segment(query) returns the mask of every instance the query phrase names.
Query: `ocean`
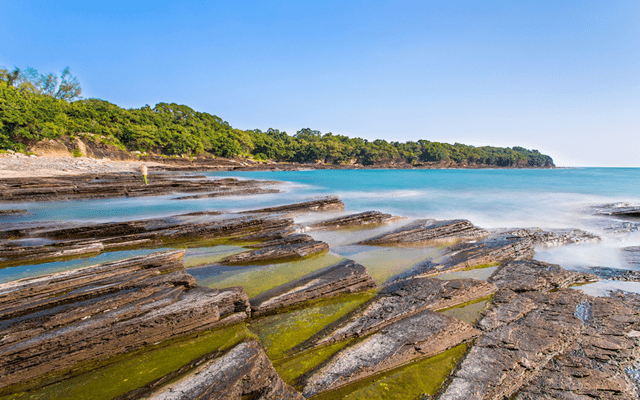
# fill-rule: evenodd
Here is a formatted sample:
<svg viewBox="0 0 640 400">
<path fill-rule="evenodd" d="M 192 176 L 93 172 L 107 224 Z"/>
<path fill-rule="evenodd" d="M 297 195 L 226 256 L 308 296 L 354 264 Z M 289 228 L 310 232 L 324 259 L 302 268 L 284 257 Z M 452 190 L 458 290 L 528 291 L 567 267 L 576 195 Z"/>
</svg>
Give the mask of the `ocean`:
<svg viewBox="0 0 640 400">
<path fill-rule="evenodd" d="M 537 249 L 536 259 L 559 264 L 565 268 L 572 269 L 594 266 L 627 269 L 640 268 L 637 260 L 630 259 L 623 249 L 640 245 L 640 219 L 624 219 L 594 214 L 596 206 L 621 202 L 640 206 L 640 168 L 559 168 L 552 169 L 415 170 L 323 170 L 244 172 L 209 172 L 201 173 L 211 178 L 226 177 L 282 181 L 281 193 L 264 195 L 175 201 L 171 196 L 37 203 L 1 204 L 1 208 L 25 208 L 31 213 L 25 217 L 7 217 L 3 222 L 66 221 L 110 221 L 150 217 L 202 210 L 226 210 L 233 211 L 293 202 L 326 195 L 336 195 L 346 204 L 345 213 L 377 210 L 411 218 L 468 219 L 476 225 L 488 229 L 536 227 L 547 229 L 582 229 L 602 237 L 600 242 Z M 640 292 L 640 283 L 605 282 L 593 285 L 593 295 L 615 288 Z M 342 234 L 318 234 L 333 247 L 349 247 Z M 8 272 L 0 269 L 0 280 L 10 279 Z"/>
</svg>

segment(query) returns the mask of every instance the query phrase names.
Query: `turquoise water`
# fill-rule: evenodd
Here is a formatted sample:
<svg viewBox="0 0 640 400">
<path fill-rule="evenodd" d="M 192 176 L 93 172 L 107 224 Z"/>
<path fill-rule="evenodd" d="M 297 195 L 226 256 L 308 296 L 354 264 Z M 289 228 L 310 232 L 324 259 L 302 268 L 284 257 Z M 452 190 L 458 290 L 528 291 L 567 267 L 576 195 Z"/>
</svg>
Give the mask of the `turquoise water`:
<svg viewBox="0 0 640 400">
<path fill-rule="evenodd" d="M 624 202 L 640 205 L 640 169 L 604 168 L 578 168 L 543 170 L 322 170 L 267 172 L 205 172 L 208 177 L 236 177 L 242 179 L 278 180 L 286 183 L 280 186 L 282 193 L 254 196 L 204 199 L 181 201 L 173 200 L 174 195 L 141 198 L 55 202 L 51 203 L 0 204 L 0 208 L 25 208 L 31 213 L 26 216 L 0 217 L 0 224 L 17 222 L 86 220 L 103 221 L 142 218 L 203 210 L 240 210 L 286 203 L 324 195 L 338 195 L 345 203 L 347 212 L 378 210 L 412 218 L 467 218 L 477 225 L 488 229 L 522 227 L 565 228 L 580 228 L 603 236 L 602 243 L 539 249 L 537 259 L 559 263 L 567 268 L 591 265 L 627 268 L 619 254 L 620 248 L 640 244 L 639 232 L 613 232 L 616 219 L 594 215 L 591 207 L 605 203 Z M 332 245 L 341 244 L 339 239 L 324 238 Z M 298 216 L 298 223 L 314 217 Z"/>
</svg>

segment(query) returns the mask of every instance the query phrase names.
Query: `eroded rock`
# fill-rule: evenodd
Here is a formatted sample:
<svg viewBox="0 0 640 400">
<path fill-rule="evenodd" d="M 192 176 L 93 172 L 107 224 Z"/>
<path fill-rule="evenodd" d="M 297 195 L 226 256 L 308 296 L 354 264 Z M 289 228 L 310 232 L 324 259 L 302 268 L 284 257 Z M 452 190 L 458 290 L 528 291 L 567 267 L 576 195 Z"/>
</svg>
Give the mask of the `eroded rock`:
<svg viewBox="0 0 640 400">
<path fill-rule="evenodd" d="M 325 242 L 317 241 L 303 241 L 295 243 L 287 243 L 285 239 L 273 241 L 271 245 L 260 248 L 256 250 L 236 254 L 226 257 L 220 261 L 221 264 L 230 265 L 248 264 L 258 262 L 264 262 L 302 258 L 328 251 L 330 247 Z"/>
<path fill-rule="evenodd" d="M 426 310 L 439 310 L 487 296 L 495 292 L 498 288 L 487 282 L 470 279 L 442 280 L 427 278 L 416 278 L 393 283 L 383 288 L 370 303 L 346 316 L 333 326 L 331 333 L 321 332 L 325 334 L 317 339 L 311 339 L 311 345 L 324 345 L 348 339 L 354 337 L 362 337 L 386 327 L 403 319 Z"/>
<path fill-rule="evenodd" d="M 329 196 L 324 198 L 302 202 L 253 210 L 244 211 L 240 213 L 268 213 L 291 212 L 300 212 L 323 211 L 340 211 L 344 210 L 344 203 L 334 196 Z"/>
<path fill-rule="evenodd" d="M 305 397 L 336 388 L 369 376 L 381 371 L 395 367 L 412 360 L 437 354 L 477 336 L 480 333 L 468 324 L 452 317 L 437 313 L 430 310 L 426 310 L 395 323 L 355 344 L 340 351 L 330 359 L 327 363 L 307 379 L 303 393 Z"/>
<path fill-rule="evenodd" d="M 81 361 L 105 358 L 115 354 L 136 349 L 149 344 L 239 321 L 247 317 L 250 308 L 247 295 L 241 287 L 218 290 L 196 287 L 194 278 L 183 270 L 182 258 L 185 250 L 164 252 L 37 277 L 0 284 L 0 377 L 0 388 L 51 372 L 64 370 Z"/>
<path fill-rule="evenodd" d="M 475 227 L 469 220 L 452 220 L 438 221 L 430 219 L 416 221 L 416 222 L 400 228 L 390 233 L 383 234 L 360 242 L 357 244 L 390 244 L 413 243 L 444 240 L 467 239 L 477 239 L 488 235 L 488 231 Z"/>
<path fill-rule="evenodd" d="M 566 288 L 572 285 L 580 283 L 584 283 L 597 280 L 596 276 L 583 273 L 563 270 L 559 265 L 551 264 L 535 260 L 522 260 L 518 261 L 508 261 L 499 266 L 496 270 L 487 280 L 501 289 L 508 289 L 516 292 L 531 291 L 543 291 L 561 288 Z"/>
<path fill-rule="evenodd" d="M 582 230 L 576 229 L 543 230 L 539 228 L 527 228 L 525 229 L 519 229 L 502 232 L 499 235 L 508 236 L 524 237 L 532 239 L 535 245 L 555 246 L 559 245 L 568 244 L 590 242 L 602 240 L 599 236 L 590 233 Z"/>
<path fill-rule="evenodd" d="M 375 288 L 376 284 L 368 273 L 365 267 L 351 260 L 345 260 L 307 275 L 301 278 L 265 292 L 251 299 L 252 315 L 256 316 L 266 314 L 280 308 L 287 307 L 307 301 L 344 293 L 352 293 Z"/>
<path fill-rule="evenodd" d="M 312 224 L 306 227 L 310 229 L 335 229 L 358 226 L 382 224 L 392 222 L 402 218 L 377 211 L 369 211 L 367 212 L 359 213 L 327 220 Z"/>
<path fill-rule="evenodd" d="M 239 344 L 224 356 L 199 366 L 195 371 L 153 393 L 146 398 L 154 400 L 226 399 L 242 399 L 246 398 L 268 400 L 300 400 L 304 399 L 301 394 L 282 381 L 262 348 L 256 340 Z"/>
</svg>

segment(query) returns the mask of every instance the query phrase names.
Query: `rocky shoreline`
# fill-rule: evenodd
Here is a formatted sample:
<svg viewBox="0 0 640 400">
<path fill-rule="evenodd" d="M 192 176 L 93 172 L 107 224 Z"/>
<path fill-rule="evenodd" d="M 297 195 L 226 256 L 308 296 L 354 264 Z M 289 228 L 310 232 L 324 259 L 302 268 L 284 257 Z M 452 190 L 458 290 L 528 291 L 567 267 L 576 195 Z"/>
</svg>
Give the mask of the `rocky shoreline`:
<svg viewBox="0 0 640 400">
<path fill-rule="evenodd" d="M 117 398 L 185 399 L 189 398 L 274 399 L 330 398 L 333 394 L 465 345 L 469 349 L 427 399 L 588 399 L 627 399 L 638 398 L 640 350 L 640 296 L 619 291 L 608 297 L 592 297 L 573 287 L 613 275 L 604 268 L 574 272 L 535 259 L 535 248 L 600 240 L 596 235 L 578 230 L 510 229 L 490 232 L 465 219 L 405 221 L 399 217 L 374 211 L 349 215 L 337 196 L 233 212 L 212 210 L 151 219 L 90 224 L 70 223 L 20 223 L 11 219 L 25 210 L 6 211 L 0 234 L 0 268 L 73 259 L 119 249 L 154 251 L 126 259 L 0 283 L 0 398 L 35 394 L 131 356 L 207 337 L 212 344 L 186 362 L 121 391 Z M 330 245 L 313 237 L 313 232 L 347 228 L 372 229 L 370 234 L 353 246 L 435 246 L 439 252 L 384 281 L 376 281 L 365 266 L 346 257 L 253 294 L 241 286 L 213 288 L 198 284 L 184 264 L 186 249 L 165 250 L 165 246 L 191 246 L 195 243 L 222 244 L 239 249 L 206 265 L 218 275 L 226 271 L 318 259 L 330 251 Z M 129 196 L 136 185 L 133 174 L 22 180 L 0 180 L 2 200 L 38 201 Z M 282 354 L 276 353 L 254 327 L 271 318 L 276 321 L 315 307 L 334 307 L 345 295 L 363 298 L 296 342 L 282 344 Z M 232 196 L 241 191 L 278 187 L 276 182 L 203 179 L 198 176 L 169 176 L 154 174 L 155 183 L 136 195 L 165 195 L 167 190 Z M 458 318 L 448 311 L 486 303 L 471 319 Z M 491 271 L 484 280 L 463 275 L 478 269 Z M 297 217 L 312 212 L 318 217 L 311 223 L 299 223 Z M 283 364 L 301 362 L 293 374 L 286 373 Z M 374 230 L 380 225 L 390 225 L 383 233 Z M 633 280 L 633 273 L 619 278 Z"/>
</svg>

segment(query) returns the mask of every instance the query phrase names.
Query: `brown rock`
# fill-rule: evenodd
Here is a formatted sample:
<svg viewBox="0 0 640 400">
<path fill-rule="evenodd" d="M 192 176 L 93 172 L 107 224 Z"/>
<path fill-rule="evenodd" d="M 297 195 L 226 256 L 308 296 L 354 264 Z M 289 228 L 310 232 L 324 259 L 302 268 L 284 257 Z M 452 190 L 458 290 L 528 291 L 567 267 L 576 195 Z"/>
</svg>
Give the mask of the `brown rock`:
<svg viewBox="0 0 640 400">
<path fill-rule="evenodd" d="M 337 229 L 347 227 L 370 225 L 387 223 L 395 221 L 402 218 L 376 211 L 369 211 L 361 213 L 345 216 L 319 222 L 308 226 L 309 229 Z"/>
<path fill-rule="evenodd" d="M 475 226 L 467 220 L 453 220 L 437 221 L 430 219 L 420 220 L 392 232 L 359 242 L 358 244 L 394 244 L 424 242 L 443 240 L 449 241 L 455 239 L 477 239 L 488 235 L 488 232 Z"/>
</svg>

